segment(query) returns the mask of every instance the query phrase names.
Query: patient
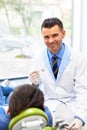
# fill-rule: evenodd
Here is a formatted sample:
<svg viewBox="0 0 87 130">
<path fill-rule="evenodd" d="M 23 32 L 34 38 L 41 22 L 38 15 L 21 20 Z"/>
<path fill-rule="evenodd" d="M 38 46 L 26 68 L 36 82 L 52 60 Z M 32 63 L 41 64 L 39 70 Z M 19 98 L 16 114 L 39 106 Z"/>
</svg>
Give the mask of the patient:
<svg viewBox="0 0 87 130">
<path fill-rule="evenodd" d="M 24 85 L 21 85 L 17 87 L 16 88 L 13 92 L 10 98 L 9 103 L 9 108 L 11 120 L 13 118 L 21 112 L 26 109 L 29 108 L 35 107 L 41 109 L 47 113 L 49 119 L 48 120 L 48 125 L 51 126 L 52 126 L 52 117 L 50 112 L 48 108 L 44 106 L 44 96 L 42 91 L 34 85 L 26 84 L 22 84 Z"/>
<path fill-rule="evenodd" d="M 52 116 L 49 110 L 45 105 L 44 107 L 44 96 L 42 91 L 34 85 L 26 84 L 22 84 L 24 85 L 17 86 L 13 92 L 12 93 L 9 100 L 9 104 L 7 114 L 6 112 L 2 106 L 0 106 L 0 130 L 8 130 L 9 123 L 12 118 L 13 118 L 21 112 L 26 109 L 29 108 L 35 107 L 40 109 L 46 112 L 46 113 L 48 117 L 48 125 L 51 126 L 52 126 L 53 122 L 52 120 Z"/>
</svg>

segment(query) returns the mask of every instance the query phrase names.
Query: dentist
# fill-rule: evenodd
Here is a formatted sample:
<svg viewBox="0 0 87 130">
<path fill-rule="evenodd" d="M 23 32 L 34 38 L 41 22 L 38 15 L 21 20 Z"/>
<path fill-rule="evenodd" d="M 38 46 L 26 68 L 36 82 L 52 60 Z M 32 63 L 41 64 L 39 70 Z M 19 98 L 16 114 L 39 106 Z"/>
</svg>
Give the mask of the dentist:
<svg viewBox="0 0 87 130">
<path fill-rule="evenodd" d="M 48 18 L 43 21 L 41 28 L 42 35 L 46 46 L 44 50 L 35 60 L 34 69 L 36 66 L 36 70 L 32 72 L 29 76 L 29 80 L 34 84 L 36 85 L 43 91 L 45 99 L 45 103 L 51 110 L 54 114 L 56 120 L 60 118 L 61 119 L 68 122 L 68 126 L 65 126 L 65 129 L 70 130 L 87 130 L 87 127 L 85 127 L 87 122 L 87 74 L 87 64 L 85 59 L 83 55 L 79 52 L 77 52 L 67 44 L 66 45 L 63 41 L 66 33 L 64 29 L 62 21 L 60 19 L 53 17 L 55 18 Z M 57 58 L 53 59 L 53 56 Z M 53 62 L 54 59 L 56 59 L 54 63 Z M 52 65 L 55 64 L 54 66 Z M 70 113 L 71 110 L 71 115 Z"/>
</svg>

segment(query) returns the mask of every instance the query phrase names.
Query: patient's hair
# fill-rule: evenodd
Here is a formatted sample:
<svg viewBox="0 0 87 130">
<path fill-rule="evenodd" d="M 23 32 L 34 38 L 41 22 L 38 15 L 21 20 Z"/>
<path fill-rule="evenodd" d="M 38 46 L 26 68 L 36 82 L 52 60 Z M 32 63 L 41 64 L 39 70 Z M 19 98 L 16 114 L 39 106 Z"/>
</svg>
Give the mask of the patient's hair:
<svg viewBox="0 0 87 130">
<path fill-rule="evenodd" d="M 12 118 L 14 117 L 24 110 L 28 108 L 35 107 L 39 108 L 43 110 L 44 110 L 44 95 L 42 91 L 34 85 L 26 84 L 22 84 L 24 85 L 17 86 L 15 90 L 13 92 L 10 98 L 9 103 L 9 107 L 11 119 Z"/>
</svg>

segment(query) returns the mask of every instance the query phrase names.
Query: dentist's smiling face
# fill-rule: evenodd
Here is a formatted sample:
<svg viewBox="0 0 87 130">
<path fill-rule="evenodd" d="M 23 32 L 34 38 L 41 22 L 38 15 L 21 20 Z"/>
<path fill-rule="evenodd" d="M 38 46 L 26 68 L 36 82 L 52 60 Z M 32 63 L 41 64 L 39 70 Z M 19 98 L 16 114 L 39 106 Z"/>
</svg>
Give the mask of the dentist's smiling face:
<svg viewBox="0 0 87 130">
<path fill-rule="evenodd" d="M 58 25 L 54 25 L 53 27 L 49 28 L 47 28 L 43 27 L 41 31 L 42 31 L 42 36 L 43 34 L 44 41 L 50 52 L 53 52 L 51 53 L 55 54 L 59 51 L 62 46 L 62 41 L 65 36 L 65 30 L 61 29 L 60 29 Z"/>
</svg>

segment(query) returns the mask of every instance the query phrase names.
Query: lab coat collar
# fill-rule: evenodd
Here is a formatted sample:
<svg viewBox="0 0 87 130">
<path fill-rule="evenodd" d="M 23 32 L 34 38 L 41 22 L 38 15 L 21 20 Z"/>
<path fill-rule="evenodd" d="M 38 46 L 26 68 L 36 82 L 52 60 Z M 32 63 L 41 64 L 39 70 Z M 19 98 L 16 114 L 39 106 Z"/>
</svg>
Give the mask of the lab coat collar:
<svg viewBox="0 0 87 130">
<path fill-rule="evenodd" d="M 62 57 L 62 59 L 59 70 L 56 82 L 59 80 L 65 69 L 70 60 L 70 58 L 71 54 L 69 49 L 67 45 L 65 43 L 65 49 L 64 53 Z M 47 53 L 47 49 L 46 48 L 43 54 L 43 56 L 45 63 L 47 69 L 51 75 L 53 80 L 55 80 L 51 67 L 49 62 Z"/>
</svg>

